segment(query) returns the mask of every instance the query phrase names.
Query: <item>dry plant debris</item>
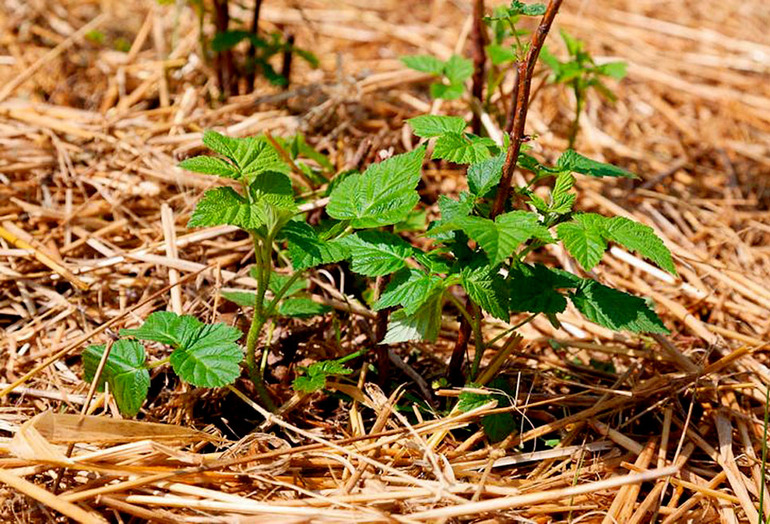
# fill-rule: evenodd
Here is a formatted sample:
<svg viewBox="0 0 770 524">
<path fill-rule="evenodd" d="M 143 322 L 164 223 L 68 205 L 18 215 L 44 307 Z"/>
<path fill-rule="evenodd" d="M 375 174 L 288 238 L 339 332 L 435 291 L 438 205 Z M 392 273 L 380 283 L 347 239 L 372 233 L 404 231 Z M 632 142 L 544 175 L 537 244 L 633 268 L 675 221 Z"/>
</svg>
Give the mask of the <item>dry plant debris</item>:
<svg viewBox="0 0 770 524">
<path fill-rule="evenodd" d="M 403 121 L 420 113 L 467 113 L 459 101 L 430 101 L 428 75 L 406 70 L 398 59 L 403 54 L 468 55 L 473 2 L 436 0 L 408 5 L 393 0 L 265 1 L 259 24 L 270 30 L 286 30 L 321 59 L 318 70 L 298 61 L 287 91 L 259 81 L 254 92 L 221 101 L 214 70 L 200 57 L 197 19 L 190 9 L 151 2 L 6 0 L 0 14 L 0 519 L 10 522 L 130 520 L 168 522 L 353 522 L 757 522 L 770 511 L 765 467 L 770 311 L 770 45 L 765 34 L 770 15 L 764 1 L 661 4 L 623 0 L 566 1 L 554 24 L 587 42 L 597 61 L 626 60 L 630 75 L 614 89 L 619 100 L 611 107 L 589 92 L 578 142 L 579 150 L 641 174 L 641 181 L 607 184 L 581 178 L 581 209 L 632 218 L 654 228 L 675 256 L 679 277 L 669 275 L 615 246 L 597 271 L 603 281 L 653 299 L 672 335 L 648 337 L 618 335 L 566 312 L 561 330 L 538 318 L 496 356 L 518 392 L 505 408 L 490 402 L 463 413 L 439 407 L 460 394 L 459 389 L 438 389 L 435 411 L 416 409 L 448 361 L 457 331 L 456 319 L 446 316 L 438 343 L 402 346 L 388 355 L 404 387 L 385 392 L 369 382 L 364 364 L 352 380 L 328 383 L 337 393 L 298 399 L 289 388 L 294 366 L 347 354 L 368 343 L 376 313 L 347 293 L 340 274 L 321 270 L 312 280 L 313 297 L 338 312 L 316 320 L 284 322 L 273 334 L 274 343 L 298 358 L 275 358 L 268 386 L 284 406 L 276 415 L 262 410 L 245 380 L 229 389 L 202 391 L 157 372 L 140 421 L 122 420 L 109 396 L 91 391 L 81 379 L 80 353 L 88 343 L 103 343 L 158 310 L 184 311 L 211 322 L 243 325 L 237 309 L 220 299 L 221 289 L 255 287 L 243 264 L 252 256 L 252 243 L 230 226 L 186 230 L 195 199 L 216 181 L 178 170 L 177 161 L 201 151 L 202 130 L 214 128 L 232 136 L 305 134 L 309 143 L 327 154 L 337 170 L 370 164 L 384 151 L 404 151 L 416 146 Z M 536 152 L 550 158 L 564 148 L 574 102 L 567 91 L 543 83 L 539 74 L 527 124 Z M 427 198 L 461 191 L 461 173 L 435 163 L 424 177 L 421 190 Z M 486 415 L 509 412 L 519 429 L 499 443 L 488 442 L 478 423 Z M 489 341 L 510 326 L 493 320 L 483 327 Z M 575 264 L 558 248 L 547 255 L 567 270 Z M 246 19 L 247 11 L 235 6 L 232 17 Z M 509 94 L 514 82 L 510 74 L 501 89 Z"/>
</svg>

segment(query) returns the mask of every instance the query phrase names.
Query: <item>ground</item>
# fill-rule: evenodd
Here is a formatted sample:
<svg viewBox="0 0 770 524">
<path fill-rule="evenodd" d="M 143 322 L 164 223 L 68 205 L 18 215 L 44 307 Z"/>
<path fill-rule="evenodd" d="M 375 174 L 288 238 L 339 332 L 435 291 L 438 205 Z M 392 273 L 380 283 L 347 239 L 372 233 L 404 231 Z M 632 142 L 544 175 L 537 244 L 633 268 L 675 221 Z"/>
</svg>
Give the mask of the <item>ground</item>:
<svg viewBox="0 0 770 524">
<path fill-rule="evenodd" d="M 148 400 L 136 420 L 123 420 L 112 401 L 83 382 L 80 355 L 87 344 L 100 343 L 176 300 L 185 313 L 247 329 L 245 314 L 219 295 L 223 288 L 251 289 L 252 241 L 231 227 L 185 228 L 197 198 L 219 181 L 177 169 L 177 162 L 201 151 L 202 130 L 213 128 L 232 136 L 301 134 L 340 171 L 364 166 L 417 145 L 404 120 L 427 112 L 471 116 L 463 101 L 431 101 L 428 76 L 405 69 L 398 57 L 416 53 L 470 55 L 471 1 L 265 1 L 259 30 L 288 33 L 320 59 L 317 69 L 297 58 L 285 90 L 259 78 L 252 94 L 243 82 L 224 100 L 213 61 L 203 58 L 197 18 L 185 2 L 6 1 L 0 11 L 0 443 L 0 519 L 11 522 L 131 520 L 168 522 L 345 521 L 652 522 L 756 522 L 770 511 L 764 472 L 770 282 L 770 41 L 765 33 L 770 13 L 766 2 L 567 0 L 554 25 L 582 39 L 598 61 L 625 60 L 629 76 L 611 85 L 618 101 L 589 96 L 576 148 L 582 154 L 623 167 L 641 178 L 608 182 L 580 177 L 578 209 L 635 219 L 654 228 L 673 253 L 679 275 L 673 278 L 615 246 L 593 274 L 603 282 L 652 299 L 671 334 L 652 337 L 613 333 L 567 310 L 560 330 L 543 318 L 523 327 L 502 373 L 514 392 L 514 405 L 498 409 L 512 415 L 518 430 L 493 444 L 478 423 L 491 406 L 464 413 L 449 410 L 460 390 L 433 384 L 443 377 L 457 333 L 457 318 L 447 310 L 438 343 L 395 346 L 401 361 L 381 390 L 361 360 L 352 378 L 297 402 L 290 385 L 299 367 L 369 346 L 373 313 L 345 268 L 329 267 L 310 277 L 313 297 L 337 308 L 335 314 L 280 323 L 274 333 L 267 386 L 284 410 L 266 419 L 246 378 L 237 380 L 233 390 L 192 388 L 159 367 L 153 374 Z M 527 127 L 534 153 L 551 161 L 563 150 L 575 101 L 570 91 L 547 83 L 538 69 Z M 465 189 L 463 172 L 457 165 L 427 163 L 419 190 L 426 203 Z M 576 270 L 565 250 L 553 249 L 538 255 L 551 265 Z M 509 73 L 494 104 L 504 114 L 513 80 Z M 249 20 L 251 1 L 232 7 L 233 20 Z M 484 325 L 489 340 L 507 326 L 492 319 Z M 555 30 L 547 42 L 554 54 L 564 53 Z M 185 278 L 176 295 L 165 286 Z"/>
</svg>

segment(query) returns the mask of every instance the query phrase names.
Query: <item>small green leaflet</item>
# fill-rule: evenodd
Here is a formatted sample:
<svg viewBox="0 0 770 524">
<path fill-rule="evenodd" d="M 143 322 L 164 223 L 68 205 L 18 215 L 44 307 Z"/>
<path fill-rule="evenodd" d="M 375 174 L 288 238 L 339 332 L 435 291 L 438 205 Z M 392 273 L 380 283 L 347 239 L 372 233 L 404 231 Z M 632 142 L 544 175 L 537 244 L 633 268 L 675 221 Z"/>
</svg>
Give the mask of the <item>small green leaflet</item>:
<svg viewBox="0 0 770 524">
<path fill-rule="evenodd" d="M 505 162 L 506 154 L 501 152 L 501 154 L 484 161 L 472 164 L 468 169 L 467 176 L 470 192 L 477 197 L 483 197 L 498 185 L 502 175 L 502 169 Z"/>
<path fill-rule="evenodd" d="M 178 167 L 193 172 L 220 176 L 225 178 L 236 179 L 240 176 L 234 165 L 219 158 L 211 156 L 197 156 L 186 159 L 179 163 Z"/>
<path fill-rule="evenodd" d="M 277 207 L 295 212 L 296 208 L 294 201 L 294 192 L 292 188 L 291 180 L 285 174 L 274 172 L 265 172 L 255 175 L 249 186 L 252 202 L 265 202 Z"/>
<path fill-rule="evenodd" d="M 113 345 L 102 372 L 98 386 L 99 391 L 104 391 L 104 383 L 108 384 L 111 392 L 115 399 L 121 413 L 130 417 L 137 414 L 148 393 L 150 382 L 150 376 L 145 364 L 145 350 L 140 342 L 132 340 L 118 340 Z M 105 345 L 91 345 L 82 354 L 85 381 L 93 382 L 95 374 L 105 349 Z"/>
<path fill-rule="evenodd" d="M 644 299 L 610 288 L 592 280 L 584 280 L 575 292 L 570 295 L 570 299 L 577 308 L 588 320 L 615 331 L 623 330 L 638 333 L 668 333 L 667 329 L 655 312 L 649 307 Z"/>
<path fill-rule="evenodd" d="M 462 133 L 466 126 L 466 122 L 462 117 L 438 115 L 423 115 L 407 120 L 413 131 L 416 136 L 424 138 L 436 137 L 448 132 L 458 133 Z"/>
<path fill-rule="evenodd" d="M 478 264 L 463 269 L 461 283 L 468 296 L 486 312 L 499 319 L 505 321 L 509 321 L 509 298 L 505 280 L 498 272 L 498 268 Z"/>
<path fill-rule="evenodd" d="M 438 201 L 438 205 L 441 215 L 441 219 L 430 224 L 427 234 L 439 240 L 451 240 L 454 236 L 449 226 L 450 232 L 447 232 L 447 226 L 451 224 L 458 219 L 469 215 L 473 209 L 474 205 L 473 197 L 467 192 L 462 192 L 459 196 L 459 200 L 455 200 L 444 195 L 440 195 Z"/>
<path fill-rule="evenodd" d="M 461 84 L 470 78 L 473 73 L 473 62 L 470 60 L 458 55 L 452 55 L 446 62 L 444 66 L 443 75 L 449 80 L 450 84 Z"/>
<path fill-rule="evenodd" d="M 598 263 L 607 247 L 607 241 L 613 241 L 649 259 L 662 268 L 672 274 L 676 275 L 676 269 L 669 251 L 663 242 L 655 234 L 653 229 L 623 217 L 616 217 L 608 218 L 594 213 L 585 213 L 574 215 L 573 221 L 560 224 L 557 228 L 557 232 L 565 247 L 580 264 L 584 269 L 589 270 Z"/>
<path fill-rule="evenodd" d="M 598 66 L 597 65 L 596 71 L 601 75 L 608 76 L 617 80 L 621 80 L 627 76 L 627 71 L 628 63 L 620 61 L 606 63 Z"/>
<path fill-rule="evenodd" d="M 278 314 L 282 316 L 301 318 L 307 318 L 324 314 L 331 311 L 331 307 L 316 302 L 309 298 L 303 297 L 294 297 L 282 301 L 278 308 Z"/>
<path fill-rule="evenodd" d="M 332 190 L 326 212 L 332 217 L 341 220 L 348 220 L 353 228 L 373 228 L 397 223 L 405 219 L 420 199 L 416 189 L 420 180 L 422 164 L 426 148 L 422 146 L 411 152 L 394 156 L 384 161 L 370 165 L 363 174 L 351 174 Z"/>
<path fill-rule="evenodd" d="M 563 171 L 569 171 L 596 177 L 615 177 L 638 178 L 635 174 L 615 166 L 590 159 L 579 154 L 572 149 L 568 149 L 560 157 L 557 162 L 557 167 Z"/>
<path fill-rule="evenodd" d="M 293 275 L 287 275 L 273 271 L 269 283 L 269 289 L 275 294 L 279 292 L 291 279 Z M 304 279 L 296 279 L 289 287 L 284 294 L 284 297 L 289 297 L 304 290 L 308 287 L 308 280 Z M 258 266 L 254 265 L 251 270 L 256 270 Z"/>
<path fill-rule="evenodd" d="M 317 362 L 309 366 L 304 375 L 297 377 L 293 382 L 292 386 L 295 391 L 299 393 L 311 393 L 322 390 L 325 386 L 327 377 L 337 375 L 348 375 L 353 371 L 342 364 L 342 363 L 336 360 L 325 361 Z"/>
<path fill-rule="evenodd" d="M 263 223 L 256 206 L 251 206 L 247 200 L 230 187 L 220 187 L 206 191 L 203 197 L 198 203 L 187 225 L 188 228 L 228 224 L 237 226 L 243 229 L 250 230 L 258 229 Z"/>
<path fill-rule="evenodd" d="M 232 383 L 241 374 L 239 365 L 244 356 L 236 342 L 243 334 L 237 329 L 220 323 L 203 325 L 199 330 L 190 337 L 186 337 L 182 345 L 176 348 L 170 356 L 170 362 L 177 375 L 183 380 L 198 387 L 221 387 Z"/>
<path fill-rule="evenodd" d="M 390 307 L 401 306 L 407 315 L 411 315 L 431 297 L 436 288 L 442 285 L 442 278 L 432 275 L 416 269 L 404 268 L 393 275 L 379 299 L 372 308 L 377 311 Z"/>
<path fill-rule="evenodd" d="M 206 130 L 203 136 L 203 143 L 210 149 L 227 158 L 231 163 L 223 162 L 215 164 L 210 160 L 199 160 L 206 157 L 197 157 L 183 161 L 180 167 L 193 171 L 219 175 L 235 179 L 245 178 L 246 182 L 251 182 L 256 175 L 269 171 L 287 174 L 290 170 L 289 166 L 283 161 L 278 153 L 264 137 L 235 138 L 226 136 L 211 130 Z"/>
<path fill-rule="evenodd" d="M 606 238 L 642 255 L 673 275 L 678 274 L 670 252 L 663 242 L 654 232 L 653 228 L 620 216 L 606 219 Z"/>
<path fill-rule="evenodd" d="M 573 221 L 557 225 L 557 235 L 567 250 L 586 271 L 590 271 L 600 260 L 607 247 L 604 225 L 605 225 L 605 217 L 599 215 L 586 213 L 574 215 Z"/>
<path fill-rule="evenodd" d="M 430 85 L 431 97 L 435 99 L 455 100 L 461 98 L 464 92 L 464 84 L 452 84 L 434 83 Z"/>
<path fill-rule="evenodd" d="M 508 8 L 501 8 L 502 13 L 491 17 L 484 17 L 488 20 L 505 20 L 516 17 L 520 15 L 529 16 L 541 16 L 545 14 L 546 10 L 545 4 L 536 3 L 534 4 L 527 4 L 517 0 L 513 0 Z"/>
<path fill-rule="evenodd" d="M 243 291 L 221 291 L 220 295 L 227 300 L 236 304 L 242 307 L 255 307 L 257 294 L 255 292 Z"/>
<path fill-rule="evenodd" d="M 439 75 L 443 74 L 444 68 L 444 62 L 436 57 L 429 55 L 410 55 L 401 57 L 400 61 L 409 68 L 417 71 Z"/>
<path fill-rule="evenodd" d="M 180 316 L 172 312 L 164 311 L 158 311 L 149 315 L 141 326 L 135 329 L 120 329 L 120 336 L 128 336 L 143 340 L 153 341 L 174 347 L 181 346 L 203 327 L 203 323 L 192 315 L 184 315 Z"/>
<path fill-rule="evenodd" d="M 495 389 L 509 394 L 510 387 L 504 379 L 496 378 L 487 386 L 491 391 L 487 394 L 475 391 L 461 391 L 457 407 L 460 411 L 465 412 L 478 408 L 494 400 L 497 401 L 497 408 L 507 407 L 511 405 L 509 395 L 494 392 Z M 484 416 L 481 421 L 486 435 L 493 442 L 500 442 L 513 432 L 516 427 L 516 422 L 511 412 L 505 412 Z M 475 384 L 470 384 L 468 388 L 479 388 Z"/>
<path fill-rule="evenodd" d="M 576 179 L 569 173 L 560 173 L 556 178 L 555 184 L 551 193 L 551 203 L 548 209 L 550 213 L 565 214 L 571 211 L 576 199 L 576 194 L 570 192 L 574 185 Z"/>
<path fill-rule="evenodd" d="M 401 232 L 420 231 L 424 231 L 426 227 L 427 215 L 427 211 L 417 209 L 410 212 L 405 219 L 393 225 L 393 232 L 397 233 Z"/>
<path fill-rule="evenodd" d="M 443 303 L 443 288 L 438 288 L 431 293 L 413 314 L 408 314 L 405 309 L 400 309 L 391 314 L 386 334 L 381 344 L 393 344 L 401 342 L 424 340 L 433 342 L 437 339 L 441 323 L 441 315 Z"/>
<path fill-rule="evenodd" d="M 349 249 L 339 240 L 326 241 L 321 239 L 316 231 L 308 223 L 297 221 L 291 221 L 282 229 L 281 234 L 288 240 L 289 254 L 294 271 L 298 271 L 325 264 L 338 262 L 349 257 Z"/>
<path fill-rule="evenodd" d="M 383 231 L 364 231 L 345 237 L 342 241 L 350 252 L 352 271 L 367 276 L 383 276 L 394 272 L 405 267 L 405 260 L 414 255 L 414 250 L 411 245 L 401 238 L 391 233 Z"/>
<path fill-rule="evenodd" d="M 460 164 L 473 164 L 490 158 L 492 155 L 490 148 L 497 150 L 497 144 L 492 140 L 485 137 L 484 138 L 465 133 L 447 132 L 437 138 L 432 157 L 434 159 L 441 159 Z"/>
<path fill-rule="evenodd" d="M 511 45 L 489 44 L 486 48 L 487 54 L 488 54 L 493 65 L 499 65 L 515 61 L 518 57 Z"/>
<path fill-rule="evenodd" d="M 175 372 L 184 380 L 196 386 L 207 387 L 220 387 L 233 382 L 240 374 L 239 365 L 243 357 L 242 353 L 236 342 L 243 335 L 238 329 L 222 324 L 204 324 L 194 317 L 187 315 L 179 316 L 172 312 L 155 312 L 149 316 L 143 325 L 136 329 L 124 329 L 120 331 L 121 336 L 132 336 L 142 340 L 156 341 L 174 347 L 170 360 Z"/>
<path fill-rule="evenodd" d="M 539 222 L 539 218 L 535 213 L 523 211 L 513 211 L 508 213 L 500 215 L 493 221 L 489 219 L 475 216 L 462 217 L 452 222 L 453 226 L 463 230 L 471 239 L 475 240 L 488 255 L 491 266 L 497 266 L 510 256 L 519 245 L 531 238 L 536 238 L 545 242 L 553 241 L 547 228 Z"/>
</svg>

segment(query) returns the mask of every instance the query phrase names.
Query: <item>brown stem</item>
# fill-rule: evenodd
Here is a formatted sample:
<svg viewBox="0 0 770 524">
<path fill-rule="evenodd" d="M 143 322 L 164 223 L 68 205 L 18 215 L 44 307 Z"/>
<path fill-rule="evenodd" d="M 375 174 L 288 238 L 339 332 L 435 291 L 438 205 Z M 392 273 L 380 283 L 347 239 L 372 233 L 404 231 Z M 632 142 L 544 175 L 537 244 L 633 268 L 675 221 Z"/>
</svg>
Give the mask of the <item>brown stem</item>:
<svg viewBox="0 0 770 524">
<path fill-rule="evenodd" d="M 233 72 L 233 64 L 232 51 L 228 49 L 217 53 L 215 60 L 215 66 L 217 73 L 217 78 L 219 86 L 225 99 L 229 97 L 233 90 L 235 78 Z M 217 33 L 223 33 L 228 31 L 230 19 L 228 5 L 228 0 L 214 0 L 215 18 L 215 25 Z"/>
<path fill-rule="evenodd" d="M 562 0 L 551 0 L 537 30 L 533 33 L 528 52 L 524 61 L 517 64 L 517 73 L 515 85 L 512 95 L 513 103 L 506 127 L 511 139 L 503 169 L 502 177 L 490 215 L 491 220 L 504 211 L 510 190 L 513 174 L 518 158 L 523 137 L 528 107 L 528 101 L 534 67 L 540 52 Z M 462 384 L 463 378 L 463 362 L 472 330 L 467 320 L 462 316 L 457 340 L 451 356 L 448 373 L 450 382 L 454 385 Z"/>
<path fill-rule="evenodd" d="M 283 87 L 284 90 L 288 89 L 290 82 L 292 61 L 293 57 L 293 48 L 295 41 L 295 36 L 292 34 L 288 34 L 287 39 L 286 37 L 287 49 L 283 53 L 283 59 L 282 64 L 281 75 L 286 79 L 286 83 Z"/>
<path fill-rule="evenodd" d="M 540 52 L 562 0 L 550 0 L 548 7 L 537 29 L 533 34 L 525 60 L 517 65 L 518 75 L 517 86 L 514 90 L 515 100 L 512 110 L 513 117 L 511 126 L 510 137 L 511 141 L 508 149 L 501 179 L 490 215 L 492 219 L 504 211 L 506 202 L 509 195 L 512 179 L 520 151 L 521 144 L 523 140 L 533 73 Z"/>
<path fill-rule="evenodd" d="M 474 108 L 471 126 L 474 134 L 480 135 L 481 129 L 481 117 L 480 113 L 483 108 L 483 92 L 485 71 L 486 57 L 485 49 L 486 37 L 485 25 L 483 20 L 484 12 L 484 0 L 475 0 L 473 10 L 473 23 L 472 32 L 470 36 L 473 43 L 472 50 L 473 56 L 474 70 L 472 78 L 472 90 L 471 92 L 473 100 L 478 103 L 478 107 Z"/>
<path fill-rule="evenodd" d="M 255 61 L 257 48 L 252 40 L 248 49 L 246 65 L 247 69 L 246 79 L 247 87 L 246 86 L 247 92 L 252 92 L 254 88 L 256 69 Z M 250 31 L 256 37 L 258 37 L 258 27 L 262 2 L 264 0 L 255 0 L 252 21 Z"/>
</svg>

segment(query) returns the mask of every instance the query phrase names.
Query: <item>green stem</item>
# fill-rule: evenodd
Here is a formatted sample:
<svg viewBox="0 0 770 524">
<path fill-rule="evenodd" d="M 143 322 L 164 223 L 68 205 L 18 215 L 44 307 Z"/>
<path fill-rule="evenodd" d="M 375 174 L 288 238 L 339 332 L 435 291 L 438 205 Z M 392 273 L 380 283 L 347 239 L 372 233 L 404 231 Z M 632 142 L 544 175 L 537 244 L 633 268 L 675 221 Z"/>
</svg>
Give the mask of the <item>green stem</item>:
<svg viewBox="0 0 770 524">
<path fill-rule="evenodd" d="M 577 79 L 573 83 L 573 88 L 576 98 L 576 111 L 575 118 L 572 124 L 569 137 L 569 148 L 573 150 L 579 130 L 580 118 L 583 108 L 583 91 L 580 87 Z"/>
<path fill-rule="evenodd" d="M 257 291 L 252 322 L 247 337 L 245 361 L 250 378 L 264 406 L 270 411 L 274 411 L 276 407 L 264 383 L 264 378 L 261 367 L 257 365 L 256 356 L 256 350 L 260 334 L 268 318 L 265 314 L 264 307 L 265 294 L 269 285 L 270 275 L 272 270 L 271 255 L 272 244 L 269 238 L 261 239 L 253 234 L 255 250 L 255 258 L 260 270 L 256 271 L 257 281 Z"/>
<path fill-rule="evenodd" d="M 146 367 L 148 370 L 157 368 L 169 362 L 170 360 L 170 356 L 148 364 L 147 363 Z"/>
<path fill-rule="evenodd" d="M 759 524 L 763 524 L 766 523 L 764 512 L 764 502 L 765 482 L 767 462 L 767 444 L 768 432 L 769 414 L 768 405 L 770 402 L 770 387 L 768 387 L 766 391 L 766 400 L 764 412 L 764 420 L 762 446 L 761 479 L 759 489 L 760 493 L 759 500 Z"/>
<path fill-rule="evenodd" d="M 474 335 L 474 342 L 475 348 L 474 359 L 472 364 L 470 377 L 471 376 L 474 381 L 477 376 L 481 361 L 486 347 L 484 343 L 481 328 L 482 315 L 479 307 L 474 303 L 472 304 L 473 312 L 473 321 L 471 324 Z"/>
<path fill-rule="evenodd" d="M 450 293 L 445 293 L 451 303 L 455 305 L 466 320 L 469 324 L 473 325 L 474 322 L 472 317 L 464 306 L 454 295 Z"/>
</svg>

